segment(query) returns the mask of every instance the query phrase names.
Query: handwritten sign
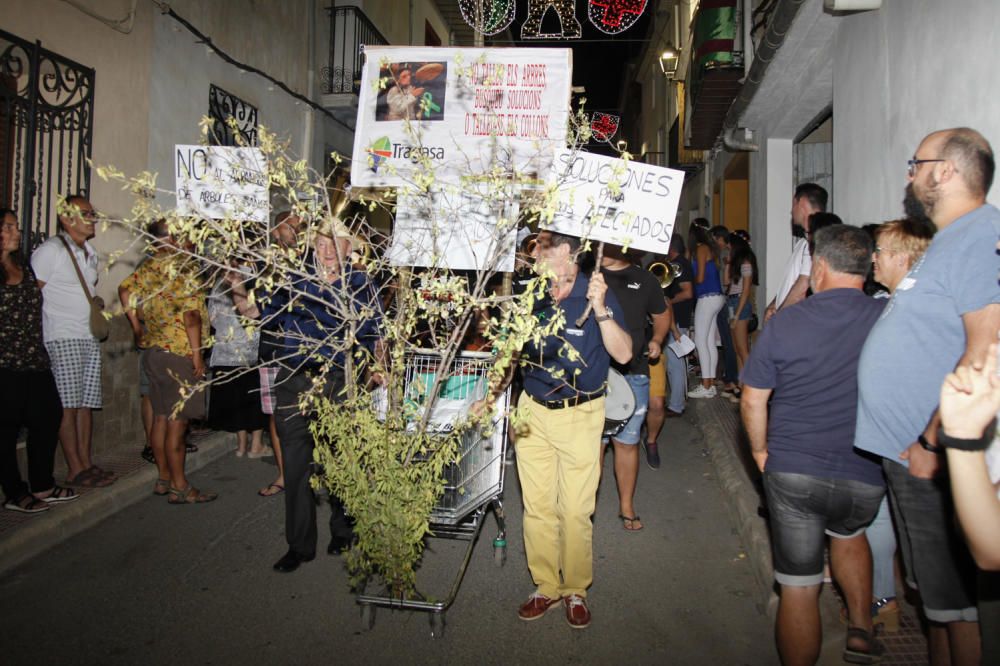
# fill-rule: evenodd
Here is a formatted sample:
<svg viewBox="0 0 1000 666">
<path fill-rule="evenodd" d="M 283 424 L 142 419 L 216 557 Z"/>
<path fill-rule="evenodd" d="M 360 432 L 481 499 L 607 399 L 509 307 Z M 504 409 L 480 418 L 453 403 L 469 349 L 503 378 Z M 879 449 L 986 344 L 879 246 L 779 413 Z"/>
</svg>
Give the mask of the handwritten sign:
<svg viewBox="0 0 1000 666">
<path fill-rule="evenodd" d="M 457 270 L 489 270 L 513 271 L 516 240 L 516 222 L 518 211 L 515 197 L 491 197 L 467 190 L 457 191 L 452 188 L 436 188 L 427 193 L 420 193 L 399 189 L 392 241 L 387 257 L 392 265 L 446 268 Z"/>
<path fill-rule="evenodd" d="M 175 185 L 178 214 L 213 219 L 237 219 L 267 222 L 269 215 L 269 205 L 267 165 L 262 152 L 258 148 L 190 145 L 176 145 L 175 150 Z"/>
<path fill-rule="evenodd" d="M 431 168 L 437 181 L 456 182 L 463 176 L 485 173 L 498 166 L 508 171 L 530 172 L 543 176 L 550 168 L 555 151 L 565 146 L 570 101 L 571 51 L 567 49 L 496 48 L 366 47 L 351 171 L 351 185 L 361 187 L 397 187 L 412 184 L 420 169 Z"/>
<path fill-rule="evenodd" d="M 572 152 L 563 150 L 556 157 L 556 165 L 549 177 L 558 187 L 557 210 L 551 221 L 543 225 L 546 229 L 569 235 L 622 245 L 657 253 L 667 253 L 684 180 L 684 172 L 677 170 L 583 152 Z"/>
</svg>

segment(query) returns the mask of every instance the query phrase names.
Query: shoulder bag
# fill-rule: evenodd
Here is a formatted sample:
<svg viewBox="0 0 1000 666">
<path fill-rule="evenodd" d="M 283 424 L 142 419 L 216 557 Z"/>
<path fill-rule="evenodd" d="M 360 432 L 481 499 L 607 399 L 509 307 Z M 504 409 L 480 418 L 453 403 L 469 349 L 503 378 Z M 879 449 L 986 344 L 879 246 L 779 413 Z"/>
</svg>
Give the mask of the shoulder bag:
<svg viewBox="0 0 1000 666">
<path fill-rule="evenodd" d="M 64 237 L 60 234 L 59 237 L 69 254 L 81 286 L 90 306 L 89 324 L 90 332 L 98 341 L 102 342 L 110 336 L 110 324 L 103 314 L 104 306 L 103 300 L 97 296 L 91 296 L 90 290 L 79 266 L 74 253 Z"/>
</svg>

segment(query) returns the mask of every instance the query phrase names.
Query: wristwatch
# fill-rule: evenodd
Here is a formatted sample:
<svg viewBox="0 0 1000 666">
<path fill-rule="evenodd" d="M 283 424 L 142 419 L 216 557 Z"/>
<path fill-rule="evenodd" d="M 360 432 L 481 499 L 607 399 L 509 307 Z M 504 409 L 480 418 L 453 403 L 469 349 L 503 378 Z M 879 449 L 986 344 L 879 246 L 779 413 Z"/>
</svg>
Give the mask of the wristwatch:
<svg viewBox="0 0 1000 666">
<path fill-rule="evenodd" d="M 595 314 L 595 319 L 598 323 L 609 320 L 613 319 L 613 313 L 611 308 L 606 308 L 604 314 L 599 315 Z"/>
</svg>

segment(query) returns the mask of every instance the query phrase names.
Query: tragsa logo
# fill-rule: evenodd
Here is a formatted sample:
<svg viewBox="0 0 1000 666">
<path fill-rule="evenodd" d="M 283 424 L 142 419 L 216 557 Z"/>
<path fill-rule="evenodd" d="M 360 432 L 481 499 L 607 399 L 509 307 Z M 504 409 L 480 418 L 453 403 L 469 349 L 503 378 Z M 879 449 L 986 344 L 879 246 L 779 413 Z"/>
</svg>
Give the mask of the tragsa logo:
<svg viewBox="0 0 1000 666">
<path fill-rule="evenodd" d="M 392 156 L 392 145 L 390 140 L 387 136 L 383 136 L 375 141 L 367 151 L 371 155 L 372 159 L 371 170 L 377 174 L 382 163 Z"/>
</svg>

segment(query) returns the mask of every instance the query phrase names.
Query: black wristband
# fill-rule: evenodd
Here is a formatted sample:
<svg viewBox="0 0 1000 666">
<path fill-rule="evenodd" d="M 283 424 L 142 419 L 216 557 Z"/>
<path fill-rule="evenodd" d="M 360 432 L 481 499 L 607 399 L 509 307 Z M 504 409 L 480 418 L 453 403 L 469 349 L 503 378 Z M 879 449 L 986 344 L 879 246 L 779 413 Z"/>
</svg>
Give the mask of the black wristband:
<svg viewBox="0 0 1000 666">
<path fill-rule="evenodd" d="M 939 444 L 943 447 L 966 451 L 981 451 L 987 449 L 993 439 L 988 428 L 987 432 L 981 437 L 977 439 L 965 439 L 952 437 L 947 435 L 943 431 L 939 432 L 938 439 Z"/>
<path fill-rule="evenodd" d="M 930 443 L 923 434 L 920 434 L 918 438 L 918 442 L 923 449 L 929 452 L 939 455 L 944 453 L 944 448 L 940 446 Z"/>
</svg>

